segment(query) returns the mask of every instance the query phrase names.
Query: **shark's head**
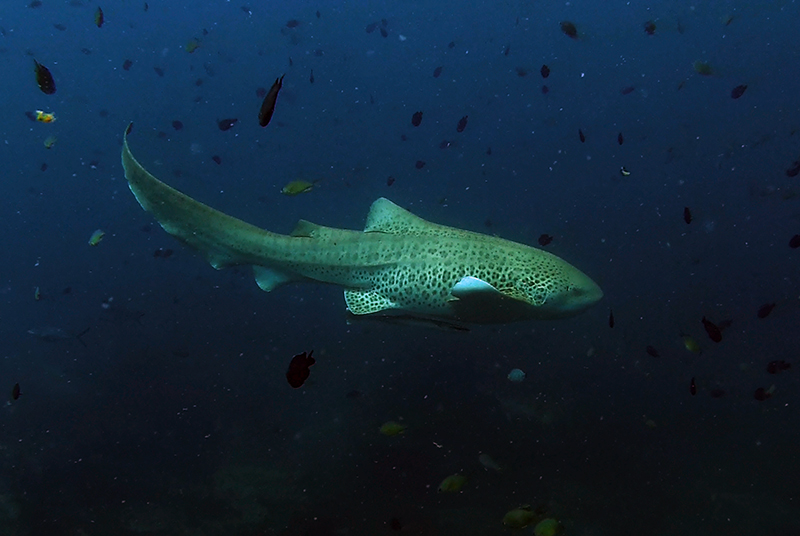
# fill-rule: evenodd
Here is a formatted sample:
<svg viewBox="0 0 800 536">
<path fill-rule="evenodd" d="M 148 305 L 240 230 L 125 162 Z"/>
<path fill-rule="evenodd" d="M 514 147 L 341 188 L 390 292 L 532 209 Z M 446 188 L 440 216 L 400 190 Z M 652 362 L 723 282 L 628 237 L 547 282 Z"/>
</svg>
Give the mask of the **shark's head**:
<svg viewBox="0 0 800 536">
<path fill-rule="evenodd" d="M 534 306 L 532 312 L 534 318 L 561 318 L 577 315 L 595 304 L 603 297 L 603 293 L 599 286 L 585 274 L 565 261 L 555 256 L 549 255 L 544 263 L 541 257 L 537 257 L 537 269 L 519 275 L 515 283 L 515 292 L 524 296 L 525 301 Z"/>
</svg>

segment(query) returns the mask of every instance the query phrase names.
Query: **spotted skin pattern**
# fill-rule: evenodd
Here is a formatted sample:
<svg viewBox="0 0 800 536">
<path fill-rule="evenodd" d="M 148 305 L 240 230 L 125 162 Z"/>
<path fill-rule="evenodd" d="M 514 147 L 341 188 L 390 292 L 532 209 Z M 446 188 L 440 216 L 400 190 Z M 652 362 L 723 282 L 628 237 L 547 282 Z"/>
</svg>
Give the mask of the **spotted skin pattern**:
<svg viewBox="0 0 800 536">
<path fill-rule="evenodd" d="M 290 235 L 281 235 L 263 230 L 215 210 L 164 184 L 145 170 L 134 158 L 124 140 L 122 158 L 129 186 L 143 208 L 152 213 L 167 232 L 202 252 L 216 269 L 237 265 L 252 265 L 257 283 L 266 292 L 288 282 L 307 281 L 334 284 L 343 287 L 348 311 L 356 316 L 391 316 L 454 323 L 501 323 L 519 320 L 561 318 L 580 313 L 603 297 L 600 288 L 583 273 L 560 258 L 537 248 L 491 236 L 428 222 L 383 198 L 376 200 L 370 209 L 364 232 L 326 227 L 301 220 Z"/>
</svg>

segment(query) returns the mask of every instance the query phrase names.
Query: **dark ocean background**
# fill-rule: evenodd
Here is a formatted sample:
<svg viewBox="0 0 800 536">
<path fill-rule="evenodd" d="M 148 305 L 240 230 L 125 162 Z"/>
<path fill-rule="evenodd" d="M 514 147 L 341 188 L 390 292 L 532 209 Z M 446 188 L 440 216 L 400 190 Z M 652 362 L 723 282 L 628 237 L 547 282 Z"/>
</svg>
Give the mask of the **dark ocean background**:
<svg viewBox="0 0 800 536">
<path fill-rule="evenodd" d="M 503 514 L 524 504 L 560 522 L 564 534 L 579 536 L 694 535 L 800 535 L 800 418 L 797 413 L 800 335 L 800 250 L 788 246 L 800 229 L 800 183 L 790 174 L 800 156 L 799 4 L 793 1 L 337 2 L 114 1 L 103 4 L 105 24 L 95 25 L 96 4 L 85 0 L 3 1 L 0 7 L 0 241 L 0 391 L 0 535 L 504 535 Z M 591 276 L 606 292 L 602 302 L 575 319 L 474 328 L 469 334 L 371 323 L 347 324 L 341 288 L 291 284 L 268 294 L 259 290 L 248 267 L 218 271 L 166 234 L 129 193 L 120 164 L 121 134 L 132 120 L 132 153 L 156 176 L 207 204 L 269 230 L 287 234 L 301 217 L 327 226 L 360 229 L 371 202 L 382 195 L 428 220 L 536 245 L 542 233 L 554 237 L 546 248 Z M 317 362 L 303 388 L 290 388 L 284 374 L 293 355 L 313 349 Z M 272 123 L 258 127 L 259 91 L 286 73 Z M 51 70 L 58 91 L 47 96 L 37 88 L 33 58 Z M 279 191 L 290 180 L 321 181 L 307 194 L 287 198 Z M 469 478 L 459 493 L 436 493 L 440 481 L 457 472 Z M 387 438 L 378 428 L 389 419 L 409 426 L 404 434 Z M 38 109 L 57 114 L 52 124 L 32 122 L 26 114 Z M 702 318 L 724 327 L 719 344 L 708 338 Z M 770 375 L 769 363 L 781 359 L 792 368 Z M 521 384 L 506 379 L 513 367 L 528 373 Z M 479 455 L 488 454 L 503 470 L 485 469 Z M 107 233 L 95 248 L 87 244 L 95 228 Z M 575 23 L 577 39 L 561 31 L 563 21 Z M 239 119 L 231 130 L 220 131 L 217 120 Z M 770 315 L 758 318 L 760 307 L 775 303 Z M 698 74 L 699 62 L 708 62 L 711 75 Z M 737 100 L 730 93 L 740 84 L 748 87 Z M 772 397 L 757 401 L 758 387 Z"/>
</svg>

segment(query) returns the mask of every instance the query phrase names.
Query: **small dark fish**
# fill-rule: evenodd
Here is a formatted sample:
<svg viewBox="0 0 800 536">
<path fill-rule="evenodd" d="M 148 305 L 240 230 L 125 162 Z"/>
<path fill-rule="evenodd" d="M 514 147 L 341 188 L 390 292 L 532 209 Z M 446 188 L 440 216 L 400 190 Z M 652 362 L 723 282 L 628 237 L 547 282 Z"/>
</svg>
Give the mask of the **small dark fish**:
<svg viewBox="0 0 800 536">
<path fill-rule="evenodd" d="M 421 169 L 426 165 L 426 162 L 421 160 L 417 160 L 415 164 L 416 169 L 420 170 Z"/>
<path fill-rule="evenodd" d="M 772 397 L 772 392 L 763 388 L 764 387 L 760 387 L 755 390 L 754 394 L 754 398 L 758 401 L 764 401 Z"/>
<path fill-rule="evenodd" d="M 560 28 L 563 33 L 569 37 L 573 39 L 577 39 L 578 35 L 577 30 L 575 24 L 569 21 L 564 21 L 560 23 Z"/>
<path fill-rule="evenodd" d="M 324 55 L 324 50 L 322 49 L 315 49 L 314 52 L 314 56 L 317 57 L 323 57 Z"/>
<path fill-rule="evenodd" d="M 800 174 L 800 160 L 796 160 L 792 165 L 792 167 L 788 168 L 785 173 L 787 177 L 794 177 Z"/>
<path fill-rule="evenodd" d="M 396 179 L 392 176 L 388 176 L 387 179 L 386 183 L 388 187 L 392 186 L 394 183 Z"/>
<path fill-rule="evenodd" d="M 543 234 L 539 236 L 538 240 L 538 244 L 544 247 L 548 245 L 553 241 L 553 237 L 551 235 L 547 234 Z"/>
<path fill-rule="evenodd" d="M 549 77 L 550 73 L 551 72 L 549 67 L 546 64 L 541 66 L 540 72 L 541 76 L 545 79 Z"/>
<path fill-rule="evenodd" d="M 289 65 L 290 67 L 293 66 L 293 61 L 291 57 L 288 58 Z"/>
<path fill-rule="evenodd" d="M 528 74 L 526 69 L 522 67 L 516 67 L 516 71 L 518 76 L 521 77 L 523 77 L 527 75 Z"/>
<path fill-rule="evenodd" d="M 549 93 L 549 87 L 546 85 L 542 85 L 541 87 L 541 91 L 543 95 L 545 95 Z"/>
<path fill-rule="evenodd" d="M 718 399 L 718 398 L 722 398 L 726 393 L 723 389 L 718 388 L 714 388 L 709 391 L 709 395 L 713 398 Z"/>
<path fill-rule="evenodd" d="M 690 387 L 689 389 L 692 396 L 696 395 L 697 391 L 695 380 L 695 379 L 693 376 L 690 383 Z"/>
<path fill-rule="evenodd" d="M 716 325 L 710 321 L 705 317 L 702 318 L 702 323 L 710 339 L 714 342 L 718 343 L 722 341 L 722 336 L 721 329 Z"/>
<path fill-rule="evenodd" d="M 379 22 L 371 22 L 373 23 L 369 23 L 366 27 L 366 33 L 371 33 L 375 31 L 378 28 Z"/>
<path fill-rule="evenodd" d="M 286 374 L 287 379 L 291 387 L 296 388 L 301 387 L 310 375 L 309 367 L 315 364 L 315 360 L 312 356 L 313 350 L 307 354 L 304 352 L 293 357 Z"/>
<path fill-rule="evenodd" d="M 212 159 L 216 164 L 221 165 L 222 159 L 221 161 L 221 157 L 217 155 L 213 155 L 212 158 Z"/>
<path fill-rule="evenodd" d="M 311 69 L 310 74 L 309 81 L 312 85 L 313 84 L 315 80 L 313 72 L 313 69 Z"/>
<path fill-rule="evenodd" d="M 42 163 L 40 170 L 43 172 L 47 170 L 48 168 L 48 164 L 46 163 Z"/>
<path fill-rule="evenodd" d="M 40 0 L 34 0 L 27 6 L 30 8 L 34 9 L 42 6 L 42 1 Z"/>
<path fill-rule="evenodd" d="M 382 37 L 387 38 L 388 36 L 388 32 L 385 28 L 381 27 L 380 29 L 380 33 Z"/>
<path fill-rule="evenodd" d="M 162 253 L 162 258 L 168 258 L 173 254 L 173 250 L 168 248 L 166 249 L 164 249 Z"/>
<path fill-rule="evenodd" d="M 622 145 L 624 142 L 624 138 L 622 133 L 620 132 L 618 135 L 617 140 L 619 145 Z"/>
<path fill-rule="evenodd" d="M 103 10 L 99 7 L 98 7 L 95 13 L 94 17 L 94 21 L 97 27 L 100 28 L 104 23 L 104 15 Z"/>
<path fill-rule="evenodd" d="M 66 29 L 67 29 L 65 25 L 59 23 L 55 23 L 54 25 L 53 23 L 54 28 L 55 28 L 60 31 L 66 31 Z"/>
<path fill-rule="evenodd" d="M 626 86 L 622 88 L 621 87 L 620 92 L 622 95 L 626 95 L 630 94 L 635 91 L 635 86 Z"/>
<path fill-rule="evenodd" d="M 388 20 L 384 18 L 382 18 L 381 21 L 381 26 L 384 28 L 388 27 Z"/>
<path fill-rule="evenodd" d="M 421 111 L 416 111 L 412 116 L 411 122 L 414 127 L 418 127 L 421 123 L 423 112 Z"/>
<path fill-rule="evenodd" d="M 37 122 L 37 117 L 35 113 L 31 111 L 26 111 L 24 112 L 27 118 L 28 117 L 31 121 L 36 122 Z"/>
<path fill-rule="evenodd" d="M 81 52 L 85 55 L 90 55 L 92 54 L 92 50 L 84 47 L 85 48 L 81 48 Z"/>
<path fill-rule="evenodd" d="M 290 20 L 286 22 L 286 27 L 289 28 L 295 28 L 299 26 L 301 22 L 295 19 L 290 19 Z"/>
<path fill-rule="evenodd" d="M 486 151 L 486 155 L 488 155 L 488 156 L 492 155 L 492 150 L 491 146 L 489 146 Z"/>
<path fill-rule="evenodd" d="M 613 310 L 610 310 L 608 322 L 609 328 L 613 328 L 615 324 L 614 316 L 613 314 Z"/>
<path fill-rule="evenodd" d="M 683 218 L 686 224 L 690 224 L 692 221 L 692 215 L 690 210 L 689 207 L 684 207 L 683 216 Z"/>
<path fill-rule="evenodd" d="M 245 5 L 242 5 L 240 9 L 244 12 L 250 15 L 252 15 L 252 11 L 250 7 Z"/>
<path fill-rule="evenodd" d="M 456 46 L 454 41 L 452 41 L 448 43 L 448 48 L 452 49 Z"/>
<path fill-rule="evenodd" d="M 437 78 L 441 75 L 443 68 L 442 66 L 438 66 L 434 69 L 433 73 L 433 77 L 436 78 Z"/>
<path fill-rule="evenodd" d="M 660 355 L 656 348 L 650 345 L 649 344 L 647 347 L 646 345 L 646 353 L 652 357 L 656 358 L 660 357 Z"/>
<path fill-rule="evenodd" d="M 72 290 L 72 288 L 68 286 L 69 287 L 65 287 L 62 291 L 62 295 L 67 295 L 71 294 Z"/>
<path fill-rule="evenodd" d="M 745 92 L 748 86 L 746 85 L 739 85 L 732 89 L 731 94 L 731 98 L 733 99 L 737 99 L 741 97 Z"/>
<path fill-rule="evenodd" d="M 317 10 L 316 13 L 316 18 L 321 18 L 321 14 L 319 10 Z"/>
<path fill-rule="evenodd" d="M 578 131 L 580 142 L 583 143 L 584 143 L 586 139 L 584 134 L 580 128 Z"/>
<path fill-rule="evenodd" d="M 228 119 L 218 120 L 218 128 L 222 131 L 228 131 L 238 122 L 238 118 L 226 118 Z"/>
<path fill-rule="evenodd" d="M 154 70 L 156 74 L 160 77 L 163 77 L 165 73 L 165 72 L 162 68 L 158 67 L 154 67 Z"/>
<path fill-rule="evenodd" d="M 133 64 L 133 61 L 129 59 L 126 59 L 123 63 L 122 67 L 124 71 L 129 71 Z"/>
<path fill-rule="evenodd" d="M 506 45 L 506 46 L 504 49 L 503 54 L 504 56 L 508 56 L 510 52 L 510 45 Z"/>
<path fill-rule="evenodd" d="M 149 6 L 148 2 L 144 2 L 143 10 L 146 12 L 149 10 Z"/>
<path fill-rule="evenodd" d="M 654 35 L 656 28 L 656 24 L 652 20 L 648 21 L 644 24 L 644 30 L 646 34 L 650 35 Z"/>
<path fill-rule="evenodd" d="M 439 148 L 442 149 L 450 148 L 451 142 L 447 140 L 441 140 L 443 141 L 439 144 Z"/>
<path fill-rule="evenodd" d="M 792 236 L 789 242 L 789 247 L 793 249 L 800 247 L 800 234 L 797 234 Z"/>
<path fill-rule="evenodd" d="M 282 87 L 282 81 L 285 75 L 285 74 L 278 78 L 277 78 L 265 97 L 262 103 L 258 116 L 260 126 L 265 127 L 268 125 L 273 115 L 279 91 Z"/>
<path fill-rule="evenodd" d="M 777 374 L 784 371 L 791 369 L 791 364 L 783 360 L 776 360 L 768 363 L 766 371 L 770 374 Z"/>
<path fill-rule="evenodd" d="M 158 131 L 157 133 L 157 137 L 160 139 L 164 139 L 168 136 L 166 132 L 162 131 Z"/>
<path fill-rule="evenodd" d="M 36 79 L 38 86 L 43 93 L 50 95 L 56 92 L 56 87 L 51 73 L 45 66 L 39 63 L 34 58 Z"/>
<path fill-rule="evenodd" d="M 405 134 L 401 134 L 400 139 L 401 137 L 401 141 L 407 141 L 408 138 L 407 137 Z"/>
<path fill-rule="evenodd" d="M 12 387 L 11 397 L 14 401 L 18 400 L 22 393 L 21 392 L 19 383 L 17 383 Z"/>
<path fill-rule="evenodd" d="M 182 122 L 178 120 L 173 120 L 172 123 L 173 128 L 177 131 L 182 130 L 183 126 L 183 124 Z"/>
<path fill-rule="evenodd" d="M 468 119 L 468 115 L 464 115 L 459 121 L 457 125 L 457 132 L 463 132 L 466 127 Z"/>
<path fill-rule="evenodd" d="M 767 303 L 760 306 L 757 312 L 757 318 L 763 319 L 767 317 L 772 311 L 776 305 L 775 301 L 770 303 Z"/>
</svg>

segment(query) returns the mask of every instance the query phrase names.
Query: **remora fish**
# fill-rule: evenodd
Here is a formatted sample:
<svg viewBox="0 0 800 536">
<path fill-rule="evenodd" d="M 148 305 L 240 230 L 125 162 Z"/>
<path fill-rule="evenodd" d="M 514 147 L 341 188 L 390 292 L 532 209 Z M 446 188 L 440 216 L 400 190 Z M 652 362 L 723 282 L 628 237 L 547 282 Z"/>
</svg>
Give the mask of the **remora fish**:
<svg viewBox="0 0 800 536">
<path fill-rule="evenodd" d="M 363 232 L 325 227 L 301 219 L 290 236 L 263 230 L 205 205 L 161 182 L 142 167 L 131 154 L 127 141 L 130 125 L 125 134 L 122 152 L 122 163 L 129 186 L 141 206 L 153 215 L 168 233 L 203 253 L 215 269 L 239 265 L 253 265 L 256 282 L 262 290 L 269 291 L 290 282 L 306 280 L 342 286 L 348 311 L 356 317 L 375 317 L 458 328 L 465 323 L 501 323 L 529 319 L 548 319 L 572 316 L 585 310 L 602 298 L 603 292 L 588 276 L 558 257 L 536 248 L 495 237 L 427 222 L 382 197 L 373 203 Z"/>
</svg>

